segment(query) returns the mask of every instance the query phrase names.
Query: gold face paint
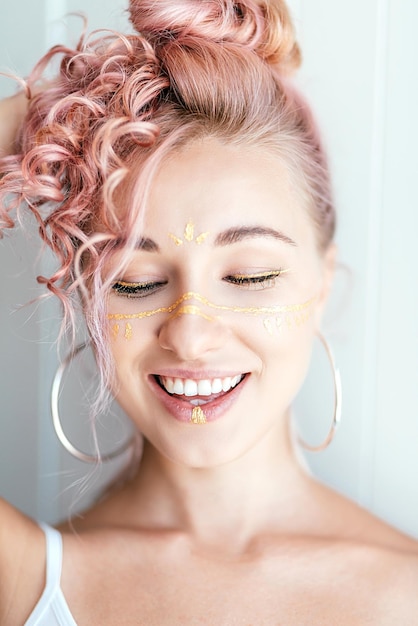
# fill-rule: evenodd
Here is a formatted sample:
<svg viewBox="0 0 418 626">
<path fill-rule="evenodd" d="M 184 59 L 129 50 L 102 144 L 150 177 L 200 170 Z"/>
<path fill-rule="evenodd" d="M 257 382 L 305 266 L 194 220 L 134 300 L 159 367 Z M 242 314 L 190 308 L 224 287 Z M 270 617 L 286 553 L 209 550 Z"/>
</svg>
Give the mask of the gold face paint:
<svg viewBox="0 0 418 626">
<path fill-rule="evenodd" d="M 198 307 L 194 305 L 186 305 L 188 306 L 183 306 L 178 309 L 173 316 L 173 318 L 179 317 L 181 315 L 186 315 L 184 314 L 200 316 L 208 321 L 214 321 L 213 317 L 206 314 Z"/>
<path fill-rule="evenodd" d="M 189 242 L 193 241 L 194 235 L 194 224 L 190 222 L 186 224 L 186 225 L 184 233 L 184 238 Z"/>
<path fill-rule="evenodd" d="M 193 408 L 192 414 L 190 420 L 193 424 L 199 425 L 204 424 L 207 422 L 206 417 L 203 411 L 200 406 L 197 406 Z"/>
<path fill-rule="evenodd" d="M 272 336 L 274 334 L 273 332 L 273 328 L 271 319 L 265 319 L 263 323 L 266 330 L 267 330 L 268 334 Z"/>
<path fill-rule="evenodd" d="M 204 242 L 207 237 L 208 237 L 210 233 L 208 231 L 197 236 L 195 242 L 196 240 L 196 244 L 199 245 Z"/>
<path fill-rule="evenodd" d="M 119 313 L 107 314 L 108 320 L 114 320 L 118 321 L 123 320 L 144 319 L 162 313 L 172 313 L 183 303 L 191 300 L 195 300 L 207 307 L 219 311 L 238 313 L 242 313 L 250 315 L 258 315 L 273 316 L 276 314 L 305 312 L 316 300 L 315 297 L 301 304 L 283 305 L 278 305 L 270 307 L 240 307 L 220 305 L 211 302 L 203 296 L 194 292 L 187 292 L 172 304 L 168 306 L 132 314 Z"/>
<path fill-rule="evenodd" d="M 169 232 L 169 237 L 173 240 L 176 246 L 180 246 L 183 245 L 183 241 L 182 240 L 178 238 L 174 235 L 170 233 Z"/>
<path fill-rule="evenodd" d="M 301 304 L 283 305 L 278 305 L 271 307 L 233 307 L 213 303 L 203 296 L 194 292 L 187 292 L 172 304 L 168 306 L 132 314 L 118 313 L 107 314 L 107 318 L 116 322 L 125 321 L 125 331 L 124 336 L 126 340 L 131 340 L 133 336 L 133 328 L 130 320 L 148 318 L 158 314 L 166 313 L 171 314 L 173 319 L 182 315 L 195 315 L 211 322 L 215 321 L 218 316 L 211 316 L 204 312 L 201 307 L 194 304 L 186 305 L 182 304 L 191 300 L 196 300 L 207 308 L 222 312 L 242 313 L 253 316 L 264 316 L 263 326 L 269 335 L 281 334 L 285 325 L 290 330 L 300 327 L 309 320 L 312 312 L 311 307 L 316 300 L 316 296 Z M 118 336 L 120 329 L 119 323 L 115 323 L 110 329 L 114 338 Z"/>
<path fill-rule="evenodd" d="M 198 245 L 203 243 L 210 233 L 206 232 L 202 233 L 195 238 L 194 233 L 195 226 L 192 222 L 188 222 L 185 227 L 184 232 L 184 240 L 189 243 L 194 241 Z M 174 242 L 177 247 L 183 245 L 184 241 L 173 234 L 169 232 L 168 237 Z"/>
<path fill-rule="evenodd" d="M 272 279 L 277 278 L 282 275 L 290 272 L 290 268 L 286 269 L 282 269 L 276 271 L 260 272 L 252 274 L 234 274 L 233 277 L 237 282 L 243 282 L 248 281 L 252 279 L 257 279 L 261 282 L 268 278 Z"/>
</svg>

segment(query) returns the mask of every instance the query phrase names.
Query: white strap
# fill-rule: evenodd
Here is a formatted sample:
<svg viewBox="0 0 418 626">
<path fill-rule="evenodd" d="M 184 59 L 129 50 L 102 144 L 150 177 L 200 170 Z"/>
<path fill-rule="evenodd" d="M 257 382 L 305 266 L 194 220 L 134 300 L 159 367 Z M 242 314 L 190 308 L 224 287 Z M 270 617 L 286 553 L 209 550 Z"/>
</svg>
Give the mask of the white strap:
<svg viewBox="0 0 418 626">
<path fill-rule="evenodd" d="M 48 525 L 40 523 L 40 526 L 45 533 L 46 545 L 46 582 L 44 590 L 41 597 L 33 611 L 26 622 L 24 626 L 54 626 L 60 624 L 50 612 L 54 612 L 52 605 L 55 596 L 59 595 L 60 591 L 60 583 L 62 563 L 62 538 L 59 532 Z M 69 624 L 76 623 L 70 621 Z"/>
<path fill-rule="evenodd" d="M 40 526 L 44 530 L 46 539 L 46 581 L 45 592 L 49 593 L 60 585 L 62 565 L 62 539 L 61 535 L 57 530 L 46 524 L 41 523 Z"/>
</svg>

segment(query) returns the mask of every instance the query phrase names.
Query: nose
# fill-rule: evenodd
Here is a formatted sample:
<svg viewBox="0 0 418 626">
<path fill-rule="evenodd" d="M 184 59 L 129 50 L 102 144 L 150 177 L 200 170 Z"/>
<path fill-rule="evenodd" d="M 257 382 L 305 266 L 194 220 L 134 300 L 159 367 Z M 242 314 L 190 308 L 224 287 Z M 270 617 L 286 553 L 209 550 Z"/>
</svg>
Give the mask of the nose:
<svg viewBox="0 0 418 626">
<path fill-rule="evenodd" d="M 159 335 L 159 340 L 161 347 L 175 353 L 180 360 L 187 361 L 193 361 L 202 358 L 209 352 L 219 349 L 226 341 L 227 329 L 219 319 L 208 314 L 199 306 L 192 304 L 187 304 L 180 307 L 170 315 L 160 328 Z"/>
</svg>

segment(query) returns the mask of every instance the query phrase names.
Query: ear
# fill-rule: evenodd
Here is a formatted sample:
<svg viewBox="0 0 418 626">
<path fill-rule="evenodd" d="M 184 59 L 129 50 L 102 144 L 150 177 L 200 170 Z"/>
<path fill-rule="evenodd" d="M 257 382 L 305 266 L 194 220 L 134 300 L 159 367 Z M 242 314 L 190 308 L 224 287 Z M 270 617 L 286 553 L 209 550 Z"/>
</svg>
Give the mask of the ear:
<svg viewBox="0 0 418 626">
<path fill-rule="evenodd" d="M 322 270 L 322 281 L 320 290 L 318 294 L 316 309 L 315 329 L 319 331 L 324 310 L 330 293 L 334 278 L 337 254 L 337 247 L 335 243 L 331 243 L 323 254 L 321 272 Z"/>
</svg>

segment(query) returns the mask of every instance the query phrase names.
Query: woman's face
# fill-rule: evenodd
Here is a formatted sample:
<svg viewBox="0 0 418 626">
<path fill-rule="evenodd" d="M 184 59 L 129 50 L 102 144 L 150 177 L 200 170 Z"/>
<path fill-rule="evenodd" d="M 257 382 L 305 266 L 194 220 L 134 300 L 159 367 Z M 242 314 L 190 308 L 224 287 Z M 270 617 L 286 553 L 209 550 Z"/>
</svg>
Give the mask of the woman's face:
<svg viewBox="0 0 418 626">
<path fill-rule="evenodd" d="M 304 378 L 331 274 L 331 252 L 324 256 L 318 253 L 314 229 L 307 211 L 289 179 L 286 170 L 277 158 L 258 149 L 224 145 L 212 138 L 188 145 L 163 164 L 154 183 L 145 217 L 143 236 L 127 268 L 119 278 L 109 297 L 108 309 L 112 352 L 116 363 L 115 393 L 119 402 L 138 428 L 160 453 L 178 463 L 199 467 L 215 465 L 235 459 L 253 447 L 267 434 L 282 429 L 290 405 Z"/>
</svg>

